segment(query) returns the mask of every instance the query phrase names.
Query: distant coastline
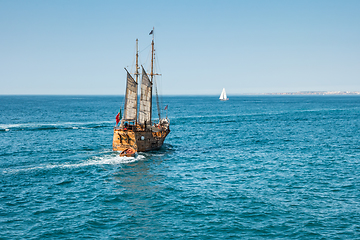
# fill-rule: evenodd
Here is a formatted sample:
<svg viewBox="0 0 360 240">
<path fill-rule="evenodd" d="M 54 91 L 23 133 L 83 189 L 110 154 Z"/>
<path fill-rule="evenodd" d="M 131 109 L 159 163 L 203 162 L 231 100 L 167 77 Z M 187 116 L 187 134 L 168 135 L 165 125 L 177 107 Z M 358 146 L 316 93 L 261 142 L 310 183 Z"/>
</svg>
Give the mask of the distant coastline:
<svg viewBox="0 0 360 240">
<path fill-rule="evenodd" d="M 275 93 L 260 93 L 260 95 L 360 95 L 360 92 L 358 91 L 352 91 L 354 92 L 346 91 L 300 91 L 298 92 L 293 92 Z"/>
</svg>

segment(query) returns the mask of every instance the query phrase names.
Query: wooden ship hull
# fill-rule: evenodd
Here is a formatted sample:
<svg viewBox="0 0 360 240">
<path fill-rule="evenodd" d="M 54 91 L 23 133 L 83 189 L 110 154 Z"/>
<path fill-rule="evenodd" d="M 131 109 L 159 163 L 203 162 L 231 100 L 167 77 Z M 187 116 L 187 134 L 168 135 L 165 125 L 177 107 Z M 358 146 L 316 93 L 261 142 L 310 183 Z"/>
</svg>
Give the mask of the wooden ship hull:
<svg viewBox="0 0 360 240">
<path fill-rule="evenodd" d="M 131 130 L 125 130 L 120 128 L 114 127 L 113 144 L 113 151 L 123 151 L 129 148 L 134 148 L 138 152 L 145 152 L 160 149 L 163 144 L 166 137 L 170 132 L 169 128 L 156 132 L 142 130 L 138 128 Z"/>
</svg>

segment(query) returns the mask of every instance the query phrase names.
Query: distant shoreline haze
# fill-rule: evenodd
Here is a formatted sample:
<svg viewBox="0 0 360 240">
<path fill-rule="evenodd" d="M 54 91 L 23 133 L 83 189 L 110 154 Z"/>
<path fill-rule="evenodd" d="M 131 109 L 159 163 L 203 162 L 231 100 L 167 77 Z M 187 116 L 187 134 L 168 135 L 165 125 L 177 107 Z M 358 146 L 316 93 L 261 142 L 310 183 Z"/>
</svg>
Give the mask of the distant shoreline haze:
<svg viewBox="0 0 360 240">
<path fill-rule="evenodd" d="M 358 91 L 352 91 L 354 92 L 346 91 L 300 91 L 298 92 L 294 92 L 276 93 L 261 93 L 261 95 L 360 95 L 360 92 Z"/>
</svg>

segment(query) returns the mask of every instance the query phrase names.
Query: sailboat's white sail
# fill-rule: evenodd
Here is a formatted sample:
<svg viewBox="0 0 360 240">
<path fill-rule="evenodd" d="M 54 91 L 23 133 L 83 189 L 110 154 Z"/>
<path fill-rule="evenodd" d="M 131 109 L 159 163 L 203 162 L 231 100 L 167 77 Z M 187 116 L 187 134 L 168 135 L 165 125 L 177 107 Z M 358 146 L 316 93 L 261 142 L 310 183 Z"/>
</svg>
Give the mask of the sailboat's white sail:
<svg viewBox="0 0 360 240">
<path fill-rule="evenodd" d="M 228 100 L 225 89 L 224 87 L 219 98 L 221 100 Z"/>
<path fill-rule="evenodd" d="M 142 76 L 141 91 L 140 102 L 139 117 L 139 121 L 137 121 L 141 124 L 145 124 L 145 122 L 150 125 L 151 123 L 151 119 L 152 99 L 152 84 L 147 74 L 144 69 L 143 67 L 142 69 Z"/>
<path fill-rule="evenodd" d="M 127 73 L 127 80 L 125 101 L 124 114 L 124 120 L 136 120 L 137 114 L 137 93 L 138 85 L 128 71 Z"/>
</svg>

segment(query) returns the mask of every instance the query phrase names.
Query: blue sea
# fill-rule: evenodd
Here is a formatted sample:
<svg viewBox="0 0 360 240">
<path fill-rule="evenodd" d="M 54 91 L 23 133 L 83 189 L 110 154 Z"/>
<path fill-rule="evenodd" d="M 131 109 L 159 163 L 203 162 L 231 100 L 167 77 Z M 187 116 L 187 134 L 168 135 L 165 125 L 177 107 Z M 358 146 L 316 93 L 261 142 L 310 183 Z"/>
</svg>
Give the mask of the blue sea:
<svg viewBox="0 0 360 240">
<path fill-rule="evenodd" d="M 163 106 L 168 105 L 168 116 L 171 122 L 171 131 L 160 151 L 141 153 L 135 158 L 120 158 L 118 153 L 112 151 L 112 138 L 116 115 L 123 100 L 123 96 L 0 96 L 0 239 L 360 239 L 360 96 L 230 96 L 230 101 L 220 102 L 217 96 L 163 96 Z"/>
</svg>

